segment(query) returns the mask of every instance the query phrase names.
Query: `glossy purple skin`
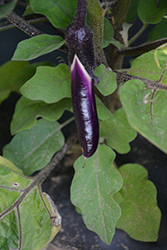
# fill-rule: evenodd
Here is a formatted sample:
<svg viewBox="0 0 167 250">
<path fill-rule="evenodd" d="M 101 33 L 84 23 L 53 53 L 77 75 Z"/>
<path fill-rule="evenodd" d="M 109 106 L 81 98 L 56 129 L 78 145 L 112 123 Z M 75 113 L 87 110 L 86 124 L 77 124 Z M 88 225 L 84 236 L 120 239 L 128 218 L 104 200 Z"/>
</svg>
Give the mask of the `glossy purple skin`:
<svg viewBox="0 0 167 250">
<path fill-rule="evenodd" d="M 80 61 L 75 54 L 71 69 L 71 86 L 72 100 L 74 115 L 75 117 L 78 134 L 79 141 L 81 148 L 83 156 L 87 158 L 92 156 L 95 152 L 97 148 L 99 137 L 99 127 L 97 114 L 93 86 L 93 79 L 89 75 Z"/>
</svg>

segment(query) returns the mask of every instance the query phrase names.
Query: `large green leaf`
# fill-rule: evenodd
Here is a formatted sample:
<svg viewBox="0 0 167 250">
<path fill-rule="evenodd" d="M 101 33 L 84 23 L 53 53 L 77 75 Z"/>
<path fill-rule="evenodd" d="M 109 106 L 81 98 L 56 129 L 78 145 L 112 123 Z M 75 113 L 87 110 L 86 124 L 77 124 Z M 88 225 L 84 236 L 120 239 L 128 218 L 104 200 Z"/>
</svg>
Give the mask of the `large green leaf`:
<svg viewBox="0 0 167 250">
<path fill-rule="evenodd" d="M 158 207 L 156 198 L 157 194 L 156 189 L 152 182 L 147 179 L 148 175 L 147 170 L 143 167 L 137 164 L 127 164 L 120 167 L 119 171 L 123 178 L 124 182 L 122 189 L 114 195 L 114 199 L 118 202 L 122 210 L 122 215 L 117 223 L 116 227 L 122 229 L 128 233 L 132 238 L 141 241 L 156 241 L 158 237 L 159 226 L 160 226 L 161 213 Z"/>
<path fill-rule="evenodd" d="M 0 6 L 0 18 L 4 17 L 11 12 L 14 8 L 17 2 L 17 0 L 13 0 L 9 2 L 4 4 L 3 6 Z"/>
<path fill-rule="evenodd" d="M 144 54 L 135 59 L 132 64 L 132 67 L 126 71 L 130 74 L 152 80 L 157 81 L 159 80 L 163 72 L 164 66 L 165 68 L 166 61 L 164 60 L 162 64 L 161 62 L 161 67 L 158 67 L 158 65 L 156 61 L 155 60 L 155 51 L 151 51 L 149 52 Z M 167 80 L 167 73 L 165 73 L 161 82 L 165 84 Z M 161 55 L 159 59 L 159 61 L 162 57 L 166 57 L 162 55 Z"/>
<path fill-rule="evenodd" d="M 127 82 L 121 87 L 120 92 L 120 98 L 124 109 L 127 115 L 128 120 L 131 126 L 151 142 L 167 154 L 167 114 L 166 110 L 167 102 L 167 92 L 162 90 L 158 90 L 153 94 L 153 89 L 146 89 L 145 84 L 139 80 L 135 79 Z"/>
<path fill-rule="evenodd" d="M 43 101 L 47 103 L 54 103 L 66 97 L 71 97 L 70 75 L 70 73 L 67 68 L 68 67 L 64 64 L 60 64 L 56 67 L 52 67 L 42 66 L 37 68 L 37 71 L 33 78 L 32 78 L 24 84 L 20 90 L 23 96 L 24 96 L 32 100 L 39 100 Z"/>
<path fill-rule="evenodd" d="M 122 178 L 118 172 L 112 164 L 115 157 L 115 153 L 111 149 L 106 146 L 102 146 L 100 145 L 94 155 L 86 160 L 86 164 L 84 167 L 84 160 L 83 156 L 77 159 L 74 165 L 75 171 L 75 175 L 72 183 L 71 190 L 71 199 L 74 205 L 78 207 L 81 211 L 84 221 L 87 227 L 91 230 L 96 232 L 100 236 L 102 240 L 108 244 L 110 243 L 115 231 L 115 226 L 117 222 L 121 215 L 121 211 L 117 203 L 112 198 L 113 194 L 117 192 L 122 186 Z"/>
<path fill-rule="evenodd" d="M 48 104 L 42 101 L 35 101 L 28 99 L 23 96 L 22 96 L 17 103 L 15 108 L 15 112 L 12 119 L 11 126 L 11 134 L 13 135 L 24 130 L 30 129 L 32 127 L 36 124 L 37 118 L 41 117 L 47 120 L 51 121 L 55 121 L 59 119 L 65 110 L 67 110 L 71 111 L 72 109 L 72 103 L 70 98 L 65 98 L 61 100 L 58 102 L 52 104 Z M 111 115 L 111 113 L 108 109 L 96 95 L 96 103 L 98 116 L 100 120 L 104 120 L 108 119 Z"/>
<path fill-rule="evenodd" d="M 28 62 L 13 62 L 9 61 L 1 66 L 0 69 L 0 77 L 1 75 L 0 84 L 0 103 L 7 98 L 12 91 L 20 92 L 19 91 L 20 87 L 30 78 L 34 75 L 36 69 L 36 65 L 29 65 Z"/>
<path fill-rule="evenodd" d="M 41 34 L 43 35 L 35 36 L 33 37 L 22 41 L 18 44 L 14 54 L 12 60 L 16 60 L 27 61 L 34 59 L 40 56 L 48 53 L 53 51 L 57 49 L 63 45 L 65 41 L 59 36 L 55 36 L 46 34 Z"/>
<path fill-rule="evenodd" d="M 138 8 L 138 13 L 139 17 L 143 23 L 148 23 L 155 24 L 161 21 L 161 20 L 167 13 L 167 1 L 165 0 L 161 0 L 158 8 L 157 5 L 157 1 L 155 0 L 141 0 L 141 1 Z"/>
<path fill-rule="evenodd" d="M 122 108 L 118 110 L 112 115 L 110 112 L 110 117 L 107 119 L 101 122 L 100 123 L 100 136 L 104 138 L 106 141 L 107 145 L 114 149 L 118 152 L 122 154 L 129 152 L 130 148 L 129 143 L 130 142 L 136 137 L 136 133 L 130 126 L 127 120 L 126 114 L 125 113 L 123 109 Z"/>
<path fill-rule="evenodd" d="M 99 78 L 100 82 L 97 86 L 96 84 L 96 86 L 101 93 L 105 96 L 109 95 L 115 91 L 117 87 L 116 76 L 116 75 L 110 68 L 106 68 L 102 63 L 101 65 L 95 68 L 94 74 Z"/>
<path fill-rule="evenodd" d="M 58 151 L 62 147 L 64 143 L 64 138 L 60 130 L 61 126 L 56 122 L 52 122 L 42 119 L 37 121 L 35 126 L 29 130 L 23 131 L 15 135 L 11 142 L 4 147 L 3 152 L 4 157 L 12 161 L 18 168 L 22 169 L 25 175 L 30 175 L 35 171 L 43 168 L 50 160 L 54 153 Z"/>
<path fill-rule="evenodd" d="M 35 125 L 37 120 L 37 118 L 41 117 L 50 121 L 55 121 L 59 119 L 63 113 L 65 109 L 67 110 L 71 110 L 71 99 L 67 98 L 65 98 L 60 101 L 56 103 L 51 104 L 47 104 L 41 101 L 35 101 L 28 99 L 24 97 L 21 97 L 17 103 L 16 105 L 15 112 L 12 119 L 11 126 L 11 131 L 12 135 L 24 130 L 29 129 Z"/>
<path fill-rule="evenodd" d="M 41 249 L 50 241 L 51 241 L 60 229 L 60 225 L 56 227 L 52 226 L 51 223 L 50 215 L 48 212 L 53 208 L 51 208 L 49 200 L 47 202 L 47 196 L 42 194 L 40 188 L 35 186 L 31 187 L 33 183 L 33 178 L 29 178 L 25 177 L 20 169 L 19 169 L 6 159 L 0 156 L 0 222 L 0 249 L 4 250 L 5 249 L 32 249 L 36 250 Z"/>
<path fill-rule="evenodd" d="M 50 1 L 42 0 L 30 0 L 30 2 L 31 6 L 34 11 L 34 12 L 44 14 L 50 21 L 55 27 L 60 28 L 66 28 L 73 20 L 75 15 L 76 5 L 76 0 L 67 0 L 69 1 L 63 0 L 48 0 Z"/>
</svg>

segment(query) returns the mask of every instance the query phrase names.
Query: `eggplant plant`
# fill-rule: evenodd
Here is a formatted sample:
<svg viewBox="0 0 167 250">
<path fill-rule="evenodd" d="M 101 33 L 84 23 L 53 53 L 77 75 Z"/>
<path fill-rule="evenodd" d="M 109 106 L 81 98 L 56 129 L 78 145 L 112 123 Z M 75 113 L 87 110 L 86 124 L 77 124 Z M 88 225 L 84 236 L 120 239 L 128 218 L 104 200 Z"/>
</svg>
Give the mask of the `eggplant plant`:
<svg viewBox="0 0 167 250">
<path fill-rule="evenodd" d="M 42 191 L 42 183 L 74 144 L 80 145 L 80 157 L 75 160 L 74 166 L 75 172 L 71 186 L 71 201 L 82 215 L 84 222 L 88 229 L 95 232 L 105 243 L 110 244 L 117 228 L 124 230 L 135 240 L 146 242 L 157 242 L 161 217 L 161 213 L 157 203 L 157 192 L 155 186 L 148 178 L 147 170 L 141 165 L 134 163 L 125 164 L 118 168 L 115 162 L 116 153 L 125 154 L 131 150 L 130 143 L 140 134 L 163 152 L 167 154 L 167 114 L 166 109 L 167 91 L 167 75 L 166 71 L 167 59 L 167 36 L 166 32 L 167 20 L 167 0 L 113 0 L 109 1 L 105 0 L 27 0 L 22 2 L 25 6 L 25 11 L 22 17 L 15 14 L 14 9 L 21 2 L 16 0 L 6 1 L 1 0 L 0 5 L 1 31 L 11 28 L 17 27 L 31 37 L 19 42 L 11 60 L 0 66 L 0 103 L 8 98 L 11 92 L 16 92 L 21 96 L 17 102 L 10 126 L 12 140 L 3 149 L 3 153 L 0 157 L 0 249 L 41 249 L 56 236 L 61 227 L 61 218 L 50 196 Z M 33 60 L 43 55 L 56 51 L 63 51 L 67 57 L 57 65 L 46 62 L 34 62 Z M 31 24 L 40 20 L 50 22 L 53 26 L 57 35 L 51 35 L 43 32 Z M 152 29 L 146 43 L 134 46 L 137 39 L 151 25 Z M 75 120 L 76 129 L 65 141 L 62 130 L 65 126 L 68 131 L 69 124 Z M 57 122 L 66 110 L 75 115 L 63 123 Z M 140 19 L 141 27 L 134 35 L 129 38 L 130 32 L 135 26 L 137 18 Z M 125 56 L 131 57 L 130 66 L 125 68 Z"/>
</svg>

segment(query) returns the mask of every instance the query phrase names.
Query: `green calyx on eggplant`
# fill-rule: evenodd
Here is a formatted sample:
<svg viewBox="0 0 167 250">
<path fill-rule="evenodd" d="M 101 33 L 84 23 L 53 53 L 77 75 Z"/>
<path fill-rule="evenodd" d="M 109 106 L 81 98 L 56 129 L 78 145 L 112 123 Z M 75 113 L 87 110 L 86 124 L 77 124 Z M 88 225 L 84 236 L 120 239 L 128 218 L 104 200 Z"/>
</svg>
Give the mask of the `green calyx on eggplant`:
<svg viewBox="0 0 167 250">
<path fill-rule="evenodd" d="M 96 109 L 95 98 L 93 88 L 94 88 L 93 84 L 94 80 L 87 72 L 77 56 L 75 54 L 73 62 L 71 66 L 71 86 L 72 100 L 74 115 L 75 117 L 78 134 L 79 141 L 81 148 L 83 156 L 87 158 L 92 156 L 95 152 L 97 148 L 99 137 L 99 127 L 97 113 Z"/>
</svg>

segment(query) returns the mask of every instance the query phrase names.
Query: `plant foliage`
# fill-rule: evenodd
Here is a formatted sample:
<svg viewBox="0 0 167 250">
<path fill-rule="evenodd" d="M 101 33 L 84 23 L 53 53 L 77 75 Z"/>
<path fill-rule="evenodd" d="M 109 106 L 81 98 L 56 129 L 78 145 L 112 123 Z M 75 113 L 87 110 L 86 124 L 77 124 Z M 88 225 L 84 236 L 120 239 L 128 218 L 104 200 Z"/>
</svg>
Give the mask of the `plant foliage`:
<svg viewBox="0 0 167 250">
<path fill-rule="evenodd" d="M 118 169 L 114 162 L 115 156 L 114 150 L 122 155 L 130 151 L 130 142 L 134 140 L 138 132 L 149 141 L 167 154 L 167 114 L 166 110 L 167 98 L 167 73 L 166 69 L 167 61 L 166 29 L 161 28 L 167 26 L 165 16 L 167 12 L 167 0 L 161 0 L 159 5 L 156 0 L 129 1 L 119 0 L 108 8 L 101 7 L 99 0 L 87 0 L 89 16 L 89 23 L 94 33 L 94 44 L 96 63 L 94 73 L 100 80 L 99 84 L 94 86 L 100 130 L 99 146 L 95 154 L 84 162 L 83 155 L 76 160 L 74 165 L 75 173 L 71 187 L 71 201 L 80 211 L 87 227 L 98 234 L 103 241 L 110 245 L 116 227 L 125 230 L 131 237 L 140 241 L 157 241 L 161 215 L 157 204 L 155 187 L 147 178 L 147 170 L 142 166 L 135 164 L 123 165 Z M 37 177 L 27 177 L 37 171 L 45 168 L 52 158 L 64 145 L 64 138 L 61 129 L 72 120 L 68 120 L 61 126 L 57 121 L 63 114 L 66 109 L 72 113 L 70 76 L 70 72 L 67 64 L 51 65 L 46 62 L 40 63 L 30 63 L 31 60 L 58 49 L 68 51 L 65 41 L 65 29 L 74 20 L 77 0 L 52 0 L 48 1 L 40 0 L 29 0 L 30 13 L 39 13 L 45 16 L 55 28 L 59 29 L 61 35 L 40 34 L 20 42 L 15 51 L 11 61 L 7 62 L 0 67 L 0 103 L 9 97 L 11 92 L 16 92 L 21 95 L 17 103 L 11 123 L 11 133 L 15 137 L 3 148 L 3 157 L 0 156 L 0 249 L 41 249 L 56 235 L 60 228 L 60 224 L 51 221 L 51 217 L 59 218 L 56 208 L 49 196 L 42 193 L 41 184 L 44 178 L 39 182 Z M 141 34 L 149 24 L 155 24 L 146 45 L 129 49 L 129 45 Z M 0 7 L 0 17 L 9 17 L 16 4 L 14 0 Z M 137 15 L 143 25 L 134 37 L 128 40 L 128 31 L 135 23 Z M 125 54 L 138 56 L 132 63 L 130 69 L 122 69 L 122 59 Z M 118 3 L 122 8 L 119 14 L 117 10 Z M 110 16 L 108 20 L 103 17 Z"/>
</svg>

